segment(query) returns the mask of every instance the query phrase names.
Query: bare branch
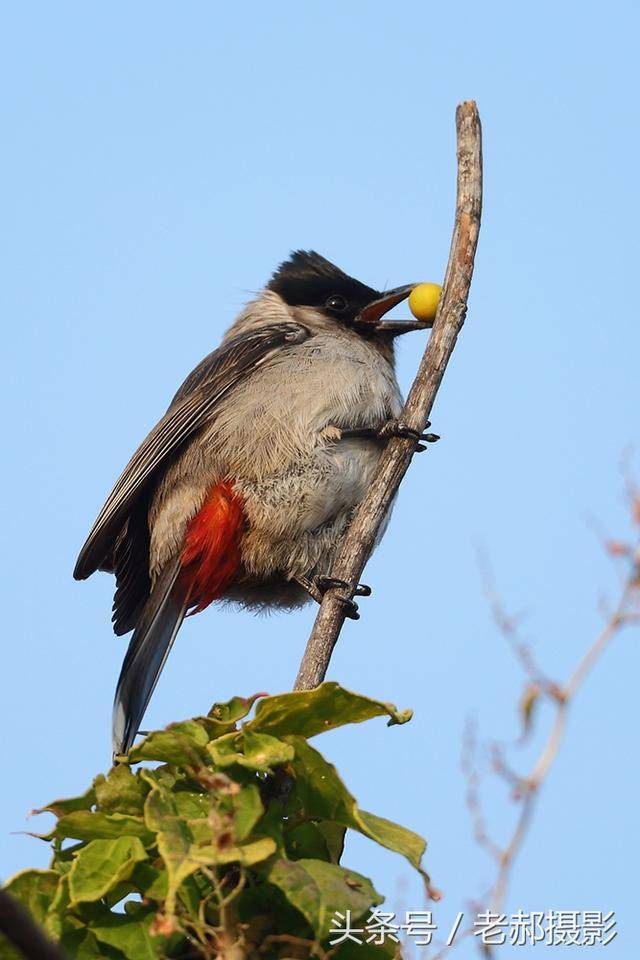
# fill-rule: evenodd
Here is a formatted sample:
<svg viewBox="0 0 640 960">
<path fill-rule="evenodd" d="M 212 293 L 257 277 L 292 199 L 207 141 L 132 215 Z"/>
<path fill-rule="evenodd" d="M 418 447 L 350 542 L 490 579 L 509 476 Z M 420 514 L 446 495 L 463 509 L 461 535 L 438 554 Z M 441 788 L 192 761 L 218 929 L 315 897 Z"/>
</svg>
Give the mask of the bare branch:
<svg viewBox="0 0 640 960">
<path fill-rule="evenodd" d="M 527 643 L 519 637 L 516 620 L 506 612 L 492 582 L 487 564 L 482 557 L 481 570 L 487 595 L 496 624 L 514 650 L 529 681 L 541 684 L 541 689 L 553 706 L 554 715 L 547 737 L 529 773 L 521 776 L 513 771 L 505 762 L 501 748 L 494 744 L 492 754 L 493 765 L 495 773 L 512 788 L 514 798 L 520 806 L 511 834 L 501 846 L 489 835 L 479 795 L 479 775 L 473 759 L 475 755 L 475 731 L 468 728 L 463 741 L 462 767 L 467 786 L 466 797 L 475 841 L 497 864 L 496 875 L 485 897 L 491 913 L 501 914 L 512 869 L 534 815 L 541 788 L 560 749 L 566 728 L 568 712 L 576 694 L 613 639 L 627 626 L 637 625 L 640 621 L 640 545 L 636 542 L 619 554 L 627 560 L 627 570 L 617 601 L 598 634 L 586 650 L 570 676 L 562 685 L 548 679 L 534 661 Z M 430 960 L 441 960 L 475 932 L 472 924 L 459 931 L 453 944 L 440 947 Z M 635 486 L 627 483 L 633 524 L 640 525 L 640 496 Z M 490 949 L 485 947 L 486 954 L 491 955 Z"/>
<path fill-rule="evenodd" d="M 490 837 L 480 802 L 479 791 L 480 774 L 476 762 L 477 740 L 475 723 L 470 720 L 466 724 L 461 761 L 462 768 L 466 783 L 466 804 L 471 819 L 473 831 L 476 842 L 492 859 L 499 861 L 501 854 L 501 850 Z"/>
<path fill-rule="evenodd" d="M 557 699 L 559 689 L 558 685 L 545 674 L 535 659 L 531 646 L 521 635 L 519 625 L 521 617 L 507 613 L 496 589 L 492 569 L 485 551 L 478 550 L 477 555 L 478 563 L 484 591 L 496 626 L 506 639 L 524 671 L 529 677 L 531 685 L 536 685 L 543 692 L 552 699 Z"/>
<path fill-rule="evenodd" d="M 498 913 L 502 906 L 513 862 L 521 846 L 535 808 L 540 789 L 560 748 L 565 731 L 569 707 L 577 691 L 610 642 L 626 625 L 635 619 L 630 607 L 637 596 L 637 584 L 630 578 L 622 592 L 615 610 L 599 634 L 587 650 L 569 679 L 560 689 L 555 699 L 556 708 L 553 722 L 547 738 L 530 774 L 520 780 L 520 812 L 513 831 L 500 856 L 498 873 L 493 887 L 491 909 Z"/>
<path fill-rule="evenodd" d="M 480 120 L 475 102 L 469 101 L 459 105 L 456 114 L 458 172 L 455 224 L 442 297 L 427 346 L 402 414 L 402 420 L 411 428 L 422 433 L 465 318 L 480 223 L 482 199 L 482 161 Z M 415 452 L 415 440 L 395 437 L 388 442 L 367 495 L 357 509 L 341 548 L 332 576 L 347 583 L 354 590 L 375 543 L 377 535 Z M 345 619 L 345 606 L 338 598 L 340 591 L 334 587 L 325 594 L 304 654 L 295 685 L 295 689 L 311 689 L 323 681 L 336 642 Z"/>
</svg>

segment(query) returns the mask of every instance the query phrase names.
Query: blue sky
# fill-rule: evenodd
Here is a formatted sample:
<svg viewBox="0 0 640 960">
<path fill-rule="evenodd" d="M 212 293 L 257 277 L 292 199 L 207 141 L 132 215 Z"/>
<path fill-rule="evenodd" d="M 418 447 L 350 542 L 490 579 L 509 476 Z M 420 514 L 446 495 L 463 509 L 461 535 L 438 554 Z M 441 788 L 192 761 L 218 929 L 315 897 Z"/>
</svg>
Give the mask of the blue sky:
<svg viewBox="0 0 640 960">
<path fill-rule="evenodd" d="M 1 705 L 4 787 L 0 801 L 3 875 L 47 861 L 44 845 L 9 832 L 28 829 L 25 813 L 55 796 L 77 793 L 108 763 L 110 704 L 126 643 L 110 632 L 111 579 L 101 575 L 81 585 L 70 579 L 75 556 L 109 487 L 188 371 L 214 346 L 238 310 L 292 248 L 311 246 L 372 286 L 442 278 L 449 246 L 455 177 L 453 116 L 458 100 L 476 98 L 484 125 L 485 209 L 469 316 L 431 418 L 443 441 L 415 461 L 401 491 L 388 535 L 365 574 L 374 591 L 358 624 L 347 624 L 329 673 L 346 686 L 416 710 L 412 724 L 387 730 L 382 721 L 328 735 L 322 745 L 365 807 L 404 823 L 429 837 L 427 867 L 445 896 L 434 915 L 444 929 L 492 877 L 491 866 L 471 838 L 459 758 L 465 719 L 473 713 L 487 738 L 515 735 L 522 674 L 491 622 L 477 566 L 477 544 L 485 545 L 507 606 L 527 612 L 525 630 L 551 675 L 566 677 L 600 625 L 600 596 L 615 596 L 617 579 L 593 531 L 593 518 L 614 535 L 627 530 L 619 464 L 623 451 L 638 441 L 638 326 L 635 293 L 638 253 L 637 7 L 632 3 L 434 4 L 411 2 L 176 4 L 144 1 L 130 4 L 12 4 L 2 13 L 2 296 L 6 465 L 0 477 L 3 514 L 4 652 Z M 561 756 L 543 791 L 539 812 L 515 869 L 507 909 L 616 909 L 621 932 L 605 956 L 628 957 L 635 938 L 638 780 L 634 703 L 639 663 L 637 640 L 630 633 L 616 641 L 577 698 Z M 266 618 L 209 610 L 183 629 L 146 717 L 150 727 L 204 711 L 216 699 L 291 686 L 314 613 Z M 419 886 L 397 858 L 354 840 L 346 862 L 372 877 L 400 908 L 423 908 Z M 515 809 L 490 782 L 485 796 L 489 818 L 503 837 Z M 399 350 L 399 376 L 406 389 L 424 344 L 423 334 L 405 338 Z"/>
</svg>

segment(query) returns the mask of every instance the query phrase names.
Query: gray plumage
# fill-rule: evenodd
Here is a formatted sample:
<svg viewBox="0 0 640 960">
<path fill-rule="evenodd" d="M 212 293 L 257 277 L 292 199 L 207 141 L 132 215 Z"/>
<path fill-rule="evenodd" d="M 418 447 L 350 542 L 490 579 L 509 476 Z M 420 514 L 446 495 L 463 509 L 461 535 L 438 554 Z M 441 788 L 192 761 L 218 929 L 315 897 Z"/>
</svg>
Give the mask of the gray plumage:
<svg viewBox="0 0 640 960">
<path fill-rule="evenodd" d="M 352 514 L 371 481 L 382 448 L 375 436 L 343 439 L 342 432 L 367 427 L 373 432 L 400 415 L 402 400 L 394 372 L 392 340 L 378 320 L 365 327 L 365 314 L 384 296 L 349 277 L 315 254 L 296 254 L 275 276 L 269 287 L 246 307 L 224 337 L 222 344 L 191 373 L 175 396 L 167 412 L 133 456 L 102 509 L 79 556 L 74 575 L 82 580 L 98 568 L 116 573 L 117 586 L 114 604 L 114 628 L 117 634 L 136 628 L 121 673 L 114 709 L 114 750 L 128 750 L 186 609 L 174 592 L 186 530 L 214 485 L 227 480 L 243 503 L 244 526 L 239 545 L 242 566 L 221 598 L 251 608 L 296 607 L 310 599 L 302 585 L 321 575 L 330 575 L 337 550 Z M 314 301 L 322 298 L 335 306 L 348 301 L 349 313 Z M 337 294 L 326 300 L 326 289 Z"/>
</svg>

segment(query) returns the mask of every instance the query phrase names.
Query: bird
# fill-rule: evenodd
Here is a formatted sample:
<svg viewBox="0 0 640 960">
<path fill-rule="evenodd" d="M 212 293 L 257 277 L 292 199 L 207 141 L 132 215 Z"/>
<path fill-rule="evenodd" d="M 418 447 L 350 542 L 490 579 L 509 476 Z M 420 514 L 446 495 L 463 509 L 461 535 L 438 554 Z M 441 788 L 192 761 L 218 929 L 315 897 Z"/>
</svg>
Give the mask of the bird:
<svg viewBox="0 0 640 960">
<path fill-rule="evenodd" d="M 293 610 L 312 600 L 319 602 L 329 586 L 348 586 L 331 578 L 331 568 L 349 521 L 371 482 L 380 454 L 390 436 L 422 437 L 399 421 L 403 401 L 394 370 L 394 343 L 396 336 L 431 325 L 423 320 L 385 320 L 386 312 L 409 296 L 415 283 L 380 291 L 352 277 L 313 250 L 296 250 L 277 268 L 264 288 L 241 311 L 219 344 L 185 379 L 162 417 L 131 458 L 103 505 L 78 556 L 73 577 L 82 581 L 99 569 L 116 575 L 112 622 L 116 636 L 132 632 L 114 697 L 112 732 L 114 757 L 131 749 L 163 666 L 185 616 L 200 612 L 216 600 L 250 610 Z M 343 598 L 349 616 L 358 617 L 355 595 L 369 595 L 369 588 L 363 585 Z"/>
</svg>

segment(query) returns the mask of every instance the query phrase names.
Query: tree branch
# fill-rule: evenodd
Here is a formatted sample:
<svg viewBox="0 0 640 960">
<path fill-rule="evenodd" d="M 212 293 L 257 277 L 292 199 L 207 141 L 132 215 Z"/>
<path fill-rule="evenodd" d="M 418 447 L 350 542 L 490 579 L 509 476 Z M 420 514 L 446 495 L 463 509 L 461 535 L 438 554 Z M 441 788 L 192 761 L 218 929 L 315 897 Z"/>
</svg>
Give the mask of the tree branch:
<svg viewBox="0 0 640 960">
<path fill-rule="evenodd" d="M 555 716 L 546 740 L 531 772 L 521 779 L 518 798 L 521 802 L 520 813 L 508 842 L 502 849 L 498 861 L 498 872 L 492 891 L 491 909 L 498 913 L 502 908 L 511 869 L 527 832 L 537 801 L 541 787 L 559 751 L 565 732 L 568 711 L 577 691 L 610 642 L 625 626 L 634 622 L 631 606 L 637 598 L 637 580 L 631 577 L 624 587 L 615 610 L 582 658 L 571 676 L 553 697 Z"/>
<path fill-rule="evenodd" d="M 568 679 L 561 684 L 551 680 L 534 664 L 533 673 L 537 678 L 537 694 L 553 706 L 553 719 L 541 749 L 528 774 L 519 776 L 505 764 L 501 751 L 495 752 L 494 744 L 493 769 L 511 789 L 513 798 L 518 804 L 518 813 L 510 834 L 504 843 L 498 843 L 489 835 L 478 789 L 479 774 L 475 761 L 475 731 L 468 729 L 463 746 L 462 763 L 467 788 L 466 799 L 475 840 L 496 863 L 496 875 L 486 894 L 484 907 L 498 918 L 502 913 L 512 870 L 531 825 L 542 787 L 560 750 L 566 728 L 569 710 L 579 690 L 610 644 L 627 627 L 640 625 L 640 531 L 635 543 L 609 540 L 607 550 L 613 557 L 626 559 L 626 571 L 618 599 L 600 631 L 584 653 Z M 483 561 L 482 572 L 495 623 L 513 648 L 526 674 L 532 677 L 531 666 L 534 662 L 527 644 L 518 636 L 514 618 L 508 615 L 488 574 L 487 564 Z M 453 945 L 443 945 L 431 956 L 431 960 L 443 960 L 464 941 L 478 933 L 478 928 L 471 923 L 459 930 Z M 635 487 L 629 486 L 632 523 L 640 527 L 640 494 Z M 486 943 L 483 950 L 487 957 L 494 955 Z"/>
<path fill-rule="evenodd" d="M 441 300 L 430 337 L 417 374 L 408 396 L 402 415 L 403 422 L 420 433 L 424 430 L 439 387 L 465 318 L 479 230 L 482 201 L 482 159 L 480 118 L 474 101 L 459 104 L 456 114 L 458 175 L 455 222 L 450 253 Z M 376 473 L 366 496 L 357 509 L 343 542 L 332 576 L 347 583 L 353 592 L 373 548 L 379 531 L 415 452 L 415 441 L 397 437 L 390 440 L 381 456 Z M 306 648 L 294 689 L 311 689 L 323 681 L 345 617 L 345 606 L 338 598 L 341 590 L 334 588 L 326 591 Z"/>
</svg>

